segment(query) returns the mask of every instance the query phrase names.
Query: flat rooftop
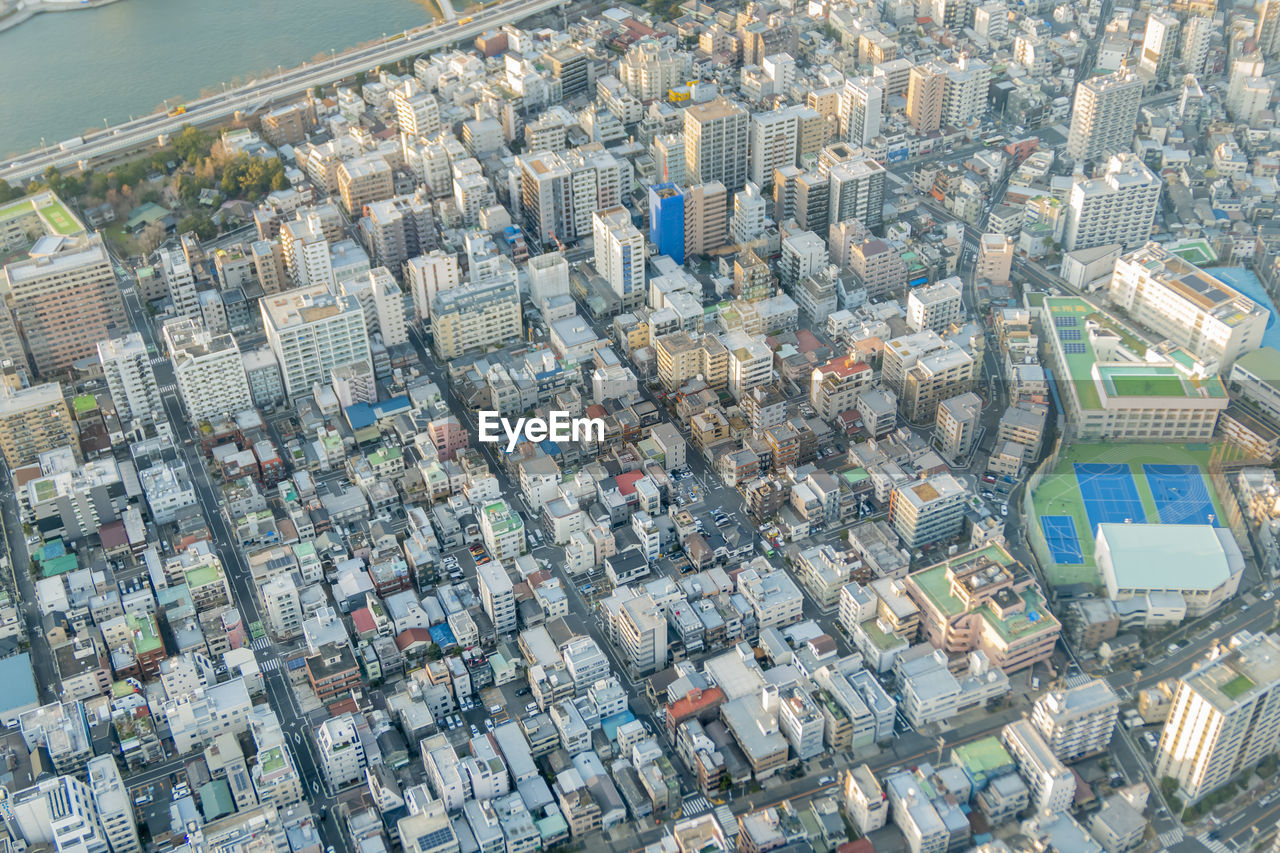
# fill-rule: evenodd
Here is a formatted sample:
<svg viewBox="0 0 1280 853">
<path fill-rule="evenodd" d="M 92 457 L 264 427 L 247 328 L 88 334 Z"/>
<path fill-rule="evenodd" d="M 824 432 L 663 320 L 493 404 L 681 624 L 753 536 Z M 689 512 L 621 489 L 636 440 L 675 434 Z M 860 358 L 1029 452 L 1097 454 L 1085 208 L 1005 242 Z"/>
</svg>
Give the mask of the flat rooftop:
<svg viewBox="0 0 1280 853">
<path fill-rule="evenodd" d="M 1212 590 L 1227 582 L 1233 572 L 1232 559 L 1217 528 L 1204 524 L 1135 524 L 1103 523 L 1098 526 L 1097 536 L 1099 549 L 1106 543 L 1118 589 L 1189 590 Z"/>
</svg>

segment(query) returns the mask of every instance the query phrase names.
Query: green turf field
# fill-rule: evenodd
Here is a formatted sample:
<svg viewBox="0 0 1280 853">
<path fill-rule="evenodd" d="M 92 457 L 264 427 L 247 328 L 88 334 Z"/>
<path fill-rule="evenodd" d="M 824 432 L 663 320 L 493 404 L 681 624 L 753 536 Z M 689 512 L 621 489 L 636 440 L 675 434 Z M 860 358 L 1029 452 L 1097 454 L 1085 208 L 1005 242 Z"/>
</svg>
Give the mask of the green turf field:
<svg viewBox="0 0 1280 853">
<path fill-rule="evenodd" d="M 1183 445 L 1136 444 L 1075 444 L 1062 450 L 1057 468 L 1046 476 L 1032 497 L 1037 518 L 1028 522 L 1029 533 L 1043 544 L 1043 531 L 1039 522 L 1039 515 L 1065 515 L 1073 518 L 1084 558 L 1083 565 L 1065 565 L 1051 564 L 1044 566 L 1050 584 L 1098 583 L 1099 579 L 1093 557 L 1094 537 L 1073 467 L 1075 463 L 1123 463 L 1129 466 L 1149 523 L 1156 523 L 1160 521 L 1152 493 L 1142 469 L 1143 464 L 1174 464 L 1199 466 L 1218 518 L 1223 519 L 1221 502 L 1205 470 L 1210 460 L 1211 450 L 1208 444 Z"/>
</svg>

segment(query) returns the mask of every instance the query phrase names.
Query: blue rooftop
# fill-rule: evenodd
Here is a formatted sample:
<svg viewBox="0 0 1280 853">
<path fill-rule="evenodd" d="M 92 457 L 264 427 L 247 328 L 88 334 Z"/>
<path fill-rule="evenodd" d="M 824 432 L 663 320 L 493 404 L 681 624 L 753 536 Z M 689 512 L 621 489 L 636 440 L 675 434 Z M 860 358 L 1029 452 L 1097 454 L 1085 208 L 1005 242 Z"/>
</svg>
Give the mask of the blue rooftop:
<svg viewBox="0 0 1280 853">
<path fill-rule="evenodd" d="M 456 638 L 447 624 L 442 623 L 429 628 L 429 632 L 436 645 L 442 649 L 449 648 L 458 645 Z"/>
<path fill-rule="evenodd" d="M 1280 349 L 1280 329 L 1277 325 L 1277 310 L 1266 290 L 1254 272 L 1250 269 L 1239 267 L 1215 267 L 1205 269 L 1209 274 L 1214 276 L 1270 311 L 1261 345 Z"/>
<path fill-rule="evenodd" d="M 24 652 L 0 660 L 0 682 L 8 685 L 5 692 L 9 698 L 0 701 L 0 716 L 36 705 L 39 700 L 29 653 Z"/>
</svg>

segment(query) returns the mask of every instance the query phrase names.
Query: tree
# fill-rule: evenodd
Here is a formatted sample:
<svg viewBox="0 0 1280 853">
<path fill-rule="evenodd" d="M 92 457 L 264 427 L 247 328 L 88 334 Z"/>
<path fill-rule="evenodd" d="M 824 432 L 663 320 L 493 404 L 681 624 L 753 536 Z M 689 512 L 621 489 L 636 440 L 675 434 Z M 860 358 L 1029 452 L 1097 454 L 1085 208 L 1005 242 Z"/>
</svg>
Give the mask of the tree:
<svg viewBox="0 0 1280 853">
<path fill-rule="evenodd" d="M 189 165 L 193 166 L 210 154 L 214 140 L 210 134 L 191 125 L 185 125 L 178 135 L 174 137 L 171 144 L 175 155 Z"/>
<path fill-rule="evenodd" d="M 6 181 L 0 180 L 0 203 L 7 202 L 22 197 L 25 193 L 21 188 L 13 186 Z"/>
<path fill-rule="evenodd" d="M 217 236 L 219 228 L 206 213 L 196 213 L 183 218 L 178 224 L 178 233 L 195 232 L 199 240 L 209 240 Z"/>
<path fill-rule="evenodd" d="M 1159 785 L 1160 791 L 1162 796 L 1167 799 L 1175 795 L 1178 788 L 1178 784 L 1177 780 L 1169 776 L 1165 776 L 1160 779 Z"/>
<path fill-rule="evenodd" d="M 313 95 L 315 99 L 322 99 L 324 95 L 323 92 L 323 87 L 320 85 L 316 85 L 313 90 Z"/>
<path fill-rule="evenodd" d="M 354 85 L 358 94 L 363 95 L 363 89 L 367 79 L 367 75 L 365 71 L 358 71 L 354 77 Z"/>
</svg>

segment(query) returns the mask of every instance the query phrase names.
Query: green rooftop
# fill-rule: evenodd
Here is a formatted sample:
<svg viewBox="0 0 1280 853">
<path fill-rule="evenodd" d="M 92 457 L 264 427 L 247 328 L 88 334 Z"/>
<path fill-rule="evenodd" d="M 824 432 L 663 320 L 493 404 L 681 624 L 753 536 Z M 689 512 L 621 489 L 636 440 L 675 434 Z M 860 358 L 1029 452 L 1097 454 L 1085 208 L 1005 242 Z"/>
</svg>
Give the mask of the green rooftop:
<svg viewBox="0 0 1280 853">
<path fill-rule="evenodd" d="M 68 210 L 58 197 L 48 190 L 22 198 L 0 207 L 0 222 L 36 214 L 38 214 L 47 231 L 60 236 L 70 236 L 83 232 L 84 228 Z"/>
<path fill-rule="evenodd" d="M 37 501 L 42 502 L 52 499 L 57 495 L 57 487 L 55 482 L 50 479 L 41 479 L 34 483 L 35 496 Z"/>
<path fill-rule="evenodd" d="M 952 594 L 952 582 L 948 575 L 948 569 L 965 565 L 984 558 L 1000 566 L 1008 566 L 1015 561 L 1003 548 L 993 543 L 977 550 L 960 555 L 911 574 L 909 578 L 945 617 L 950 618 L 967 613 L 964 601 Z M 995 610 L 990 601 L 985 601 L 972 612 L 976 613 L 1007 642 L 1039 633 L 1060 625 L 1049 611 L 1045 599 L 1035 586 L 1030 585 L 1017 594 L 1024 604 L 1021 611 L 1003 617 Z"/>
<path fill-rule="evenodd" d="M 1275 390 L 1280 391 L 1280 351 L 1272 347 L 1263 347 L 1239 357 L 1235 364 L 1252 374 Z"/>
<path fill-rule="evenodd" d="M 76 396 L 73 401 L 73 405 L 76 415 L 84 414 L 92 411 L 98 408 L 97 399 L 92 395 L 86 394 Z"/>
<path fill-rule="evenodd" d="M 265 751 L 260 754 L 260 761 L 261 771 L 265 776 L 283 770 L 285 766 L 285 760 L 281 746 L 275 746 Z"/>
<path fill-rule="evenodd" d="M 1011 768 L 1014 762 L 997 737 L 993 736 L 957 746 L 953 750 L 953 755 L 956 762 L 964 766 L 972 777 L 989 776 Z"/>
<path fill-rule="evenodd" d="M 1202 267 L 1213 265 L 1218 261 L 1218 257 L 1208 242 L 1202 239 L 1196 239 L 1183 241 L 1170 247 L 1171 252 L 1189 263 Z"/>
<path fill-rule="evenodd" d="M 1238 674 L 1234 678 L 1222 685 L 1221 692 L 1233 701 L 1257 685 L 1247 676 L 1243 674 Z"/>
<path fill-rule="evenodd" d="M 371 466 L 376 467 L 402 458 L 403 454 L 401 448 L 392 446 L 394 447 L 381 447 L 373 453 L 369 455 L 368 460 Z"/>
<path fill-rule="evenodd" d="M 882 630 L 875 618 L 861 623 L 862 630 L 866 633 L 868 637 L 880 651 L 887 651 L 907 645 L 906 641 L 896 635 Z"/>
<path fill-rule="evenodd" d="M 186 583 L 190 589 L 196 589 L 218 581 L 221 573 L 216 565 L 210 564 L 202 564 L 185 572 Z"/>
<path fill-rule="evenodd" d="M 74 571 L 80 567 L 75 554 L 64 554 L 64 555 L 46 560 L 40 561 L 41 573 L 44 578 L 52 577 Z"/>
<path fill-rule="evenodd" d="M 125 617 L 126 623 L 131 633 L 135 653 L 140 655 L 154 652 L 163 648 L 162 644 L 154 618 L 150 615 L 142 616 L 135 614 L 127 614 Z"/>
</svg>

